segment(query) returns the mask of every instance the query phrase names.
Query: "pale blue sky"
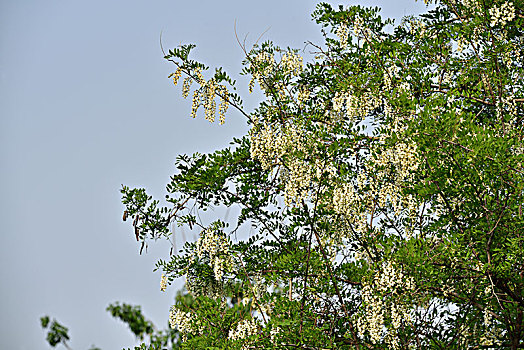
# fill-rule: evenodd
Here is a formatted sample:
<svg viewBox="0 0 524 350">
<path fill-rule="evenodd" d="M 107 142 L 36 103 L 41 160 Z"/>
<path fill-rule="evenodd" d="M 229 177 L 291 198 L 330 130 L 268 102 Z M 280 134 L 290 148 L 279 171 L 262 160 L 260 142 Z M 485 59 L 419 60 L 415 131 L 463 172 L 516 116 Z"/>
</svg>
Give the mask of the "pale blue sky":
<svg viewBox="0 0 524 350">
<path fill-rule="evenodd" d="M 204 1 L 156 0 L 152 1 L 90 0 L 0 0 L 0 199 L 1 242 L 0 247 L 1 306 L 0 321 L 0 348 L 18 350 L 48 349 L 38 318 L 47 313 L 69 327 L 72 347 L 77 350 L 86 349 L 93 343 L 105 350 L 133 347 L 136 341 L 122 323 L 111 318 L 105 309 L 110 302 L 119 301 L 142 305 L 144 313 L 160 327 L 165 325 L 175 289 L 162 294 L 159 290 L 159 274 L 152 271 L 156 259 L 169 255 L 167 244 L 151 245 L 148 254 L 140 256 L 129 223 L 123 223 L 119 189 L 122 184 L 147 188 L 151 194 L 163 199 L 165 185 L 174 170 L 174 159 L 179 153 L 205 152 L 226 146 L 233 136 L 240 136 L 248 129 L 238 113 L 228 113 L 226 125 L 210 124 L 200 116 L 195 120 L 189 117 L 191 102 L 180 98 L 180 88 L 172 85 L 167 76 L 174 68 L 163 60 L 158 40 L 162 31 L 165 49 L 189 42 L 197 43 L 196 57 L 211 66 L 222 65 L 236 79 L 241 68 L 242 53 L 234 35 L 234 22 L 241 37 L 249 33 L 247 42 L 251 43 L 267 29 L 264 39 L 270 39 L 280 46 L 303 48 L 306 40 L 321 42 L 320 30 L 310 17 L 316 2 L 307 0 L 223 1 Z M 375 0 L 358 2 L 382 7 L 385 15 L 397 17 L 424 9 L 423 2 Z M 248 111 L 257 104 L 260 94 L 247 95 L 247 81 L 238 78 Z"/>
</svg>

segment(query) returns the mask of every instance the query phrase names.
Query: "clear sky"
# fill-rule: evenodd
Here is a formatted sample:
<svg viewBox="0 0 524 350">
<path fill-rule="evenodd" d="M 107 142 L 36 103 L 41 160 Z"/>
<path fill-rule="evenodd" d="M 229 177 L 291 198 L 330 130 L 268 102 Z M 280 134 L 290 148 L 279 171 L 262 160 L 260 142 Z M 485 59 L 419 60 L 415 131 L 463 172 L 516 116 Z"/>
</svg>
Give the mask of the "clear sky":
<svg viewBox="0 0 524 350">
<path fill-rule="evenodd" d="M 234 24 L 240 37 L 248 34 L 247 44 L 251 43 L 268 29 L 263 38 L 284 47 L 289 46 L 303 49 L 305 40 L 322 43 L 319 27 L 310 19 L 316 2 L 311 0 L 225 0 L 156 0 L 152 1 L 120 0 L 0 0 L 0 276 L 1 328 L 0 348 L 18 350 L 48 349 L 38 319 L 47 313 L 69 327 L 73 350 L 87 349 L 93 344 L 105 350 L 126 348 L 137 344 L 131 333 L 104 310 L 113 301 L 142 305 L 142 311 L 160 327 L 165 327 L 176 287 L 163 294 L 159 290 L 160 274 L 152 272 L 156 259 L 169 256 L 168 244 L 150 245 L 148 253 L 140 257 L 130 224 L 121 222 L 120 186 L 143 187 L 159 198 L 163 198 L 165 186 L 174 170 L 176 154 L 210 151 L 227 146 L 231 138 L 247 132 L 245 123 L 238 113 L 228 113 L 226 125 L 210 124 L 201 116 L 194 120 L 189 117 L 191 101 L 182 99 L 179 87 L 174 87 L 167 76 L 174 68 L 163 60 L 159 42 L 161 31 L 165 49 L 192 42 L 197 44 L 196 57 L 211 66 L 223 66 L 234 79 L 241 69 L 242 52 L 235 39 Z M 397 17 L 425 10 L 423 2 L 411 0 L 370 0 L 357 3 L 382 7 L 384 16 Z M 247 95 L 247 80 L 239 79 L 247 110 L 255 107 L 261 95 Z"/>
</svg>

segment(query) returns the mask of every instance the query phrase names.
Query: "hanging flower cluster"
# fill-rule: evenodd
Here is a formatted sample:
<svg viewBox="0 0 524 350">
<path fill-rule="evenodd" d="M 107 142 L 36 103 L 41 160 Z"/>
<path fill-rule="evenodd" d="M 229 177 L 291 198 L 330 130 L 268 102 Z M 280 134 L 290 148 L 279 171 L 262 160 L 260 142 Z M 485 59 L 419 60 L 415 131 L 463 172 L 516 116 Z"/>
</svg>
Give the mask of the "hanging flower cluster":
<svg viewBox="0 0 524 350">
<path fill-rule="evenodd" d="M 165 292 L 167 287 L 167 278 L 165 274 L 162 274 L 161 277 L 160 286 L 160 290 L 163 292 Z"/>
<path fill-rule="evenodd" d="M 347 24 L 345 23 L 341 23 L 343 24 L 340 24 L 337 30 L 336 34 L 339 40 L 342 49 L 346 49 L 348 45 L 348 40 L 349 28 Z"/>
<path fill-rule="evenodd" d="M 194 72 L 194 76 L 187 76 L 183 81 L 182 97 L 188 98 L 191 87 L 193 81 L 195 81 L 201 86 L 193 92 L 191 113 L 191 117 L 195 118 L 198 110 L 201 105 L 204 109 L 205 113 L 205 119 L 212 123 L 215 121 L 217 107 L 216 106 L 216 98 L 220 98 L 220 104 L 218 108 L 219 120 L 220 125 L 225 123 L 225 115 L 229 107 L 229 91 L 224 85 L 218 84 L 214 77 L 207 81 L 203 77 L 201 68 L 196 68 Z M 173 78 L 173 82 L 176 86 L 183 71 L 180 67 L 169 76 Z"/>
<path fill-rule="evenodd" d="M 495 6 L 490 9 L 489 12 L 491 19 L 491 27 L 499 26 L 504 27 L 507 23 L 512 21 L 515 17 L 515 8 L 513 2 L 509 1 L 510 2 L 503 2 L 500 7 Z"/>
<path fill-rule="evenodd" d="M 212 269 L 216 280 L 220 281 L 225 273 L 231 270 L 233 261 L 229 249 L 230 243 L 225 235 L 215 224 L 202 231 L 199 238 L 196 243 L 196 251 L 198 258 L 207 260 L 209 265 Z"/>
<path fill-rule="evenodd" d="M 369 283 L 364 283 L 361 291 L 362 303 L 361 309 L 356 318 L 356 324 L 360 338 L 368 335 L 373 343 L 378 343 L 383 340 L 396 350 L 400 348 L 398 340 L 396 336 L 396 331 L 404 324 L 409 324 L 411 319 L 411 308 L 409 304 L 403 303 L 400 296 L 407 295 L 416 289 L 413 278 L 406 276 L 399 270 L 395 266 L 392 262 L 388 261 L 382 263 L 372 279 Z M 387 319 L 390 324 L 386 324 Z"/>
<path fill-rule="evenodd" d="M 256 334 L 258 331 L 259 327 L 254 319 L 245 319 L 247 320 L 242 320 L 237 324 L 235 328 L 230 329 L 229 333 L 228 338 L 232 340 L 237 340 L 244 339 Z"/>
<path fill-rule="evenodd" d="M 194 316 L 191 313 L 182 311 L 175 306 L 172 306 L 170 310 L 169 319 L 170 327 L 173 329 L 178 329 L 182 334 L 184 341 L 187 340 L 187 335 L 195 331 L 193 324 L 194 320 Z"/>
<path fill-rule="evenodd" d="M 302 72 L 303 68 L 303 58 L 299 55 L 292 51 L 286 51 L 283 56 L 280 63 L 280 68 L 283 73 L 284 74 L 292 76 L 298 76 Z"/>
</svg>

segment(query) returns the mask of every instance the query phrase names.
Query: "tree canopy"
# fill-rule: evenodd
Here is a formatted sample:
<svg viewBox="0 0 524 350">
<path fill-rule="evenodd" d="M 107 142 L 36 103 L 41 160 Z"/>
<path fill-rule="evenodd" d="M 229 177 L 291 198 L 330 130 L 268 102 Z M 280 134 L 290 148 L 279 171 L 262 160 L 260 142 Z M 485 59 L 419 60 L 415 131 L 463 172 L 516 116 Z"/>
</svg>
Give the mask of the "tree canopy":
<svg viewBox="0 0 524 350">
<path fill-rule="evenodd" d="M 324 43 L 308 43 L 304 52 L 265 42 L 246 47 L 243 73 L 251 78 L 250 91 L 260 88 L 265 97 L 254 111 L 245 111 L 234 81 L 220 67 L 212 73 L 209 67 L 190 58 L 195 45 L 182 45 L 165 53 L 165 59 L 174 64 L 173 82 L 182 81 L 182 96 L 192 95 L 191 117 L 197 117 L 202 109 L 206 120 L 224 122 L 228 108 L 237 109 L 250 127 L 248 135 L 233 140 L 230 147 L 208 154 L 179 155 L 176 172 L 167 184 L 166 206 L 149 196 L 144 189 L 122 188 L 125 219 L 132 221 L 135 238 L 143 246 L 159 238 L 172 239 L 173 225 L 199 231 L 199 238 L 157 262 L 156 268 L 163 271 L 161 286 L 164 291 L 176 278 L 184 277 L 187 290 L 171 308 L 170 324 L 181 333 L 180 346 L 187 349 L 405 349 L 524 348 L 524 297 L 523 144 L 524 0 L 438 0 L 424 15 L 404 17 L 400 24 L 380 16 L 379 8 L 319 4 L 312 16 L 324 33 Z M 240 209 L 236 218 L 206 220 L 199 213 L 217 207 Z"/>
<path fill-rule="evenodd" d="M 372 348 L 518 348 L 524 346 L 523 187 L 523 1 L 443 0 L 422 16 L 406 16 L 400 24 L 381 18 L 378 8 L 319 4 L 312 17 L 322 27 L 325 43 L 309 43 L 310 59 L 298 51 L 265 42 L 246 49 L 243 73 L 251 77 L 250 91 L 258 86 L 266 97 L 253 112 L 243 111 L 241 98 L 234 92 L 236 82 L 220 69 L 205 79 L 210 67 L 189 58 L 194 45 L 183 45 L 168 52 L 164 57 L 177 67 L 172 76 L 175 85 L 183 75 L 183 97 L 192 93 L 192 117 L 202 109 L 206 119 L 213 123 L 217 111 L 222 124 L 229 106 L 240 110 L 250 128 L 248 134 L 232 142 L 231 147 L 208 154 L 181 155 L 177 161 L 177 171 L 167 186 L 167 206 L 161 206 L 141 189 L 122 188 L 125 215 L 133 218 L 136 237 L 144 246 L 149 239 L 170 238 L 172 224 L 199 230 L 199 238 L 156 264 L 163 271 L 162 288 L 178 277 L 185 277 L 190 303 L 177 302 L 171 309 L 170 324 L 182 333 L 182 348 L 254 349 L 259 348 L 357 349 Z M 200 219 L 199 212 L 216 207 L 240 207 L 239 216 L 229 221 Z"/>
</svg>

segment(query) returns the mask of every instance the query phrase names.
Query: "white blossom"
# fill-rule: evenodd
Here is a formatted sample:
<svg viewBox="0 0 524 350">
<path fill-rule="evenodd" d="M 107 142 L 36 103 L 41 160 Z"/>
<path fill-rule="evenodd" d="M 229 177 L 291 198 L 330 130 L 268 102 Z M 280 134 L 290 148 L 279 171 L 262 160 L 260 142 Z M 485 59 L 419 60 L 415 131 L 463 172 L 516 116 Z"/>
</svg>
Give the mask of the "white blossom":
<svg viewBox="0 0 524 350">
<path fill-rule="evenodd" d="M 241 320 L 235 328 L 230 329 L 228 336 L 229 339 L 234 340 L 244 339 L 248 337 L 257 333 L 258 331 L 258 325 L 254 319 L 249 319 L 247 320 Z"/>
<path fill-rule="evenodd" d="M 345 23 L 341 23 L 338 28 L 336 32 L 336 34 L 338 37 L 342 48 L 345 49 L 347 48 L 348 42 L 348 38 L 349 28 L 347 24 Z"/>
<path fill-rule="evenodd" d="M 208 257 L 210 266 L 213 270 L 216 280 L 221 280 L 225 272 L 231 269 L 232 265 L 232 260 L 229 248 L 230 243 L 226 236 L 219 230 L 213 227 L 211 227 L 201 232 L 200 238 L 196 241 L 196 251 L 199 258 Z"/>
<path fill-rule="evenodd" d="M 515 17 L 515 8 L 513 2 L 503 2 L 500 7 L 493 6 L 489 11 L 491 19 L 491 27 L 499 26 L 503 27 L 509 22 L 511 22 Z"/>
<path fill-rule="evenodd" d="M 170 325 L 172 329 L 178 329 L 182 333 L 191 333 L 193 330 L 192 324 L 193 318 L 189 312 L 185 312 L 179 309 L 174 306 L 172 306 L 170 311 L 169 320 Z"/>
<path fill-rule="evenodd" d="M 163 292 L 165 292 L 167 287 L 167 278 L 165 274 L 162 274 L 161 277 L 160 286 L 160 290 Z"/>
</svg>

